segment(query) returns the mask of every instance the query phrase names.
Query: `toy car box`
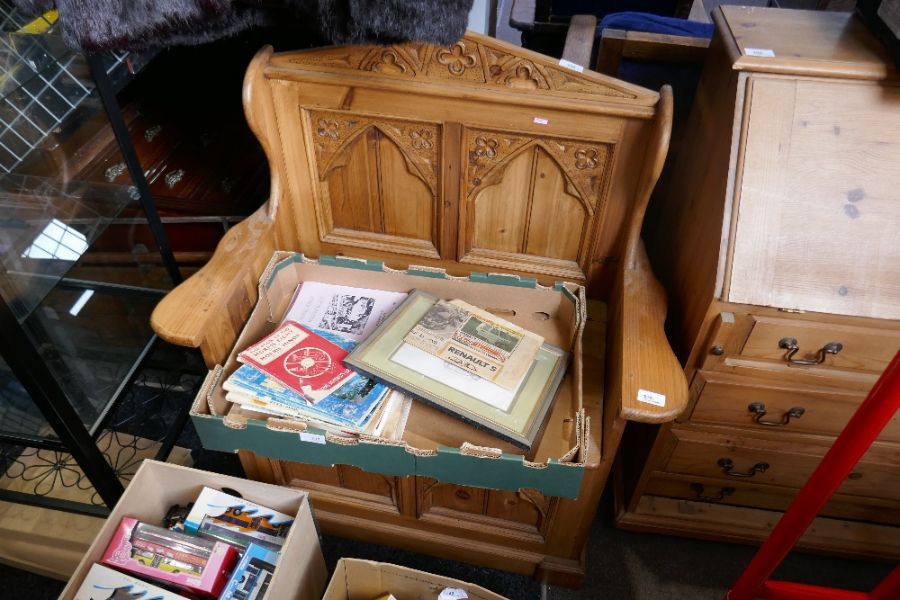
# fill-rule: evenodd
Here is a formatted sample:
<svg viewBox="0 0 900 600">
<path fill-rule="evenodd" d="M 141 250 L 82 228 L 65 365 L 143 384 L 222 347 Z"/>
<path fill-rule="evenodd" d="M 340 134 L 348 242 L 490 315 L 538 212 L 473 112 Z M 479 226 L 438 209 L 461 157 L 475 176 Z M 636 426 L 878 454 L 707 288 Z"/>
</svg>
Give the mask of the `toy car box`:
<svg viewBox="0 0 900 600">
<path fill-rule="evenodd" d="M 165 589 L 99 564 L 93 564 L 91 568 L 75 595 L 75 600 L 101 600 L 125 598 L 137 598 L 149 600 L 190 600 L 186 597 Z"/>
<path fill-rule="evenodd" d="M 276 569 L 269 584 L 268 597 L 283 600 L 319 600 L 327 580 L 327 571 L 319 544 L 318 532 L 307 492 L 149 460 L 145 460 L 142 464 L 85 555 L 60 596 L 60 600 L 72 600 L 94 563 L 99 561 L 110 542 L 122 518 L 128 516 L 150 523 L 161 523 L 168 509 L 175 504 L 184 505 L 195 500 L 204 487 L 228 488 L 237 492 L 247 500 L 268 506 L 282 513 L 293 515 L 294 522 L 282 548 L 280 562 L 291 566 L 287 569 Z"/>
<path fill-rule="evenodd" d="M 280 550 L 293 522 L 292 517 L 253 502 L 210 488 L 204 488 L 189 513 L 184 524 L 186 532 L 210 539 L 215 539 L 238 546 L 242 549 L 254 543 L 276 552 Z"/>
</svg>

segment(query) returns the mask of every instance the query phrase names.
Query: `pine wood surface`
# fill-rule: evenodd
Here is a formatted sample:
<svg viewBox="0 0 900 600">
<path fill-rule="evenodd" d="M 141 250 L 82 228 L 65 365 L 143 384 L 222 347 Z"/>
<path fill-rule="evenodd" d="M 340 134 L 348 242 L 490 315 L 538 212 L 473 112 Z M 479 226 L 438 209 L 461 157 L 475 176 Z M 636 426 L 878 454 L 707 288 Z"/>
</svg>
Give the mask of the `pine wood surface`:
<svg viewBox="0 0 900 600">
<path fill-rule="evenodd" d="M 864 24 L 851 13 L 827 11 L 811 11 L 732 6 L 724 6 L 713 12 L 713 19 L 718 29 L 725 31 L 735 69 L 794 75 L 879 80 L 897 78 L 897 73 L 883 47 L 867 30 Z M 765 57 L 748 56 L 745 49 L 749 48 L 773 50 L 776 60 Z"/>
<path fill-rule="evenodd" d="M 602 30 L 597 53 L 596 71 L 612 76 L 617 75 L 622 59 L 633 59 L 682 63 L 702 63 L 706 55 L 709 43 L 709 39 L 686 36 L 671 35 L 606 28 Z"/>
<path fill-rule="evenodd" d="M 694 474 L 730 480 L 751 481 L 800 489 L 830 447 L 790 440 L 768 441 L 743 435 L 738 431 L 715 433 L 685 428 L 673 428 L 674 447 L 663 468 L 668 473 Z M 839 490 L 842 494 L 900 500 L 900 453 L 896 447 L 873 447 L 855 468 L 853 472 L 842 484 Z M 742 476 L 753 472 L 753 466 L 761 463 L 768 464 L 768 469 L 758 471 L 749 476 Z M 723 459 L 731 460 L 734 466 L 729 470 L 718 463 Z"/>
<path fill-rule="evenodd" d="M 719 541 L 728 541 L 758 545 L 766 538 L 783 513 L 777 511 L 754 508 L 738 507 L 645 495 L 640 498 L 636 511 L 618 514 L 617 525 L 628 530 L 672 534 Z M 900 541 L 893 526 L 831 518 L 818 517 L 794 548 L 824 554 L 852 555 L 865 558 L 894 560 L 900 553 Z"/>
<path fill-rule="evenodd" d="M 761 380 L 755 377 L 739 376 L 702 370 L 693 377 L 691 395 L 695 404 L 681 415 L 679 421 L 694 423 L 741 427 L 761 431 L 769 431 L 775 428 L 785 431 L 837 436 L 864 399 L 866 394 L 855 391 Z M 757 414 L 747 408 L 754 403 L 762 403 L 766 412 L 763 421 L 781 423 L 785 415 L 793 408 L 802 408 L 804 412 L 800 417 L 790 419 L 786 425 L 775 426 L 758 424 L 754 420 Z M 900 415 L 896 415 L 877 439 L 892 442 L 900 442 Z"/>
<path fill-rule="evenodd" d="M 848 15 L 729 7 L 714 12 L 717 27 L 685 136 L 685 145 L 697 151 L 678 156 L 659 227 L 649 244 L 670 296 L 674 341 L 691 385 L 689 407 L 676 422 L 661 426 L 652 437 L 650 454 L 621 479 L 618 522 L 623 527 L 740 541 L 761 540 L 828 448 L 900 345 L 895 252 L 900 252 L 891 224 L 900 216 L 890 198 L 896 185 L 897 164 L 891 149 L 898 105 L 893 67 L 884 63 L 868 33 Z M 897 529 L 858 521 L 898 524 L 893 515 L 899 499 L 897 425 L 893 420 L 825 511 L 830 518 L 817 520 L 801 545 L 809 549 L 869 556 L 900 556 Z M 780 343 L 784 337 L 796 338 L 800 348 L 793 359 L 812 360 L 828 342 L 841 342 L 842 349 L 814 365 L 792 365 Z M 764 403 L 767 421 L 778 421 L 791 407 L 802 406 L 805 414 L 780 427 L 757 425 L 750 403 Z M 758 462 L 770 465 L 747 478 L 726 474 L 718 459 L 731 459 L 733 473 L 748 473 Z M 774 49 L 775 58 L 745 56 L 745 47 Z M 647 440 L 622 450 L 641 455 Z M 721 487 L 734 487 L 733 494 L 720 497 Z M 702 499 L 690 484 L 705 485 Z"/>
<path fill-rule="evenodd" d="M 743 151 L 741 182 L 735 188 L 736 221 L 728 287 L 723 294 L 730 302 L 888 319 L 900 319 L 900 244 L 888 223 L 900 223 L 895 193 L 900 183 L 900 88 L 859 82 L 819 81 L 776 78 L 759 75 L 751 77 L 750 111 Z"/>
<path fill-rule="evenodd" d="M 782 511 L 787 508 L 797 493 L 797 488 L 771 485 L 750 480 L 742 481 L 731 479 L 707 477 L 694 474 L 686 475 L 660 472 L 656 471 L 648 482 L 646 490 L 649 495 L 730 506 Z M 900 526 L 900 505 L 897 501 L 881 498 L 850 496 L 838 493 L 823 508 L 820 516 Z"/>
<path fill-rule="evenodd" d="M 582 548 L 628 419 L 660 422 L 674 418 L 687 404 L 687 383 L 664 335 L 665 295 L 651 272 L 639 235 L 643 216 L 668 149 L 672 104 L 671 91 L 652 92 L 596 73 L 569 69 L 546 57 L 481 36 L 469 35 L 447 48 L 416 44 L 370 47 L 343 47 L 277 54 L 264 47 L 250 64 L 245 78 L 244 103 L 248 121 L 263 146 L 271 168 L 271 196 L 267 204 L 226 234 L 208 265 L 162 300 L 153 314 L 152 326 L 163 339 L 200 348 L 211 368 L 226 358 L 257 296 L 256 280 L 274 249 L 377 259 L 396 269 L 415 264 L 442 268 L 457 276 L 480 270 L 515 273 L 549 284 L 561 279 L 582 283 L 599 303 L 592 304 L 583 344 L 584 406 L 592 424 L 585 452 L 585 471 L 578 499 L 549 498 L 527 489 L 507 492 L 444 484 L 430 479 L 385 477 L 343 465 L 324 467 L 268 459 L 241 451 L 242 462 L 249 477 L 309 489 L 323 530 L 524 573 L 564 585 L 579 585 L 584 573 Z M 637 402 L 638 389 L 648 389 L 666 396 L 664 408 Z"/>
</svg>

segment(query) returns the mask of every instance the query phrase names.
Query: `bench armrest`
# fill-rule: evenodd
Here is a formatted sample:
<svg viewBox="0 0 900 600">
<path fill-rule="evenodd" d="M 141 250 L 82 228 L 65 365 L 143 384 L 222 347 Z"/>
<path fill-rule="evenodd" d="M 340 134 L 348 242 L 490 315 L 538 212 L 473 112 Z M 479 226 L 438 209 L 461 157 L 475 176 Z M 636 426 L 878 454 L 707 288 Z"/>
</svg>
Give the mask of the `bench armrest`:
<svg viewBox="0 0 900 600">
<path fill-rule="evenodd" d="M 249 217 L 229 230 L 219 243 L 213 256 L 206 265 L 164 297 L 151 314 L 151 327 L 161 338 L 176 345 L 199 348 L 209 368 L 225 360 L 257 299 L 259 277 L 274 252 L 274 228 L 265 204 Z"/>
<path fill-rule="evenodd" d="M 613 328 L 611 340 L 611 388 L 621 402 L 617 409 L 622 419 L 647 423 L 661 423 L 673 420 L 685 410 L 688 400 L 688 388 L 685 374 L 668 341 L 664 328 L 666 313 L 666 298 L 664 290 L 653 274 L 641 242 L 633 268 L 623 268 L 613 300 L 613 316 L 610 321 Z M 643 392 L 652 392 L 649 400 Z M 653 404 L 654 399 L 663 405 Z"/>
</svg>

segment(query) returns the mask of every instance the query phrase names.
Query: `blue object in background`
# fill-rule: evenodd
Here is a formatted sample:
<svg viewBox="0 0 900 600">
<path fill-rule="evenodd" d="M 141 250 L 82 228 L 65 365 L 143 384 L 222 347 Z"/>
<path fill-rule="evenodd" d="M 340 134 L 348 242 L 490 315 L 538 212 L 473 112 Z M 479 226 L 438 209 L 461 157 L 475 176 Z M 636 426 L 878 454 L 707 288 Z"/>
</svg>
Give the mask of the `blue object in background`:
<svg viewBox="0 0 900 600">
<path fill-rule="evenodd" d="M 608 28 L 642 32 L 703 38 L 711 38 L 714 31 L 714 24 L 706 23 L 642 12 L 627 11 L 608 14 L 603 17 L 598 27 L 598 35 L 604 29 Z"/>
</svg>

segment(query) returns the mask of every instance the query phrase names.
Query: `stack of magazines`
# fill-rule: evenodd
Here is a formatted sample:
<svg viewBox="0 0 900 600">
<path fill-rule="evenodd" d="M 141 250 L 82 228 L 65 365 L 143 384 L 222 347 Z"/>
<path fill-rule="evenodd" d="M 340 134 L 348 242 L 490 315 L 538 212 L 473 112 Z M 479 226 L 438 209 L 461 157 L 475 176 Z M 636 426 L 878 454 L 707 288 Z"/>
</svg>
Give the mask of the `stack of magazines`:
<svg viewBox="0 0 900 600">
<path fill-rule="evenodd" d="M 350 287 L 318 282 L 304 282 L 298 287 L 283 320 L 273 332 L 237 355 L 241 365 L 224 383 L 227 399 L 248 409 L 285 418 L 298 419 L 331 432 L 352 435 L 366 434 L 378 437 L 396 405 L 406 412 L 413 397 L 525 449 L 531 448 L 542 429 L 568 364 L 568 352 L 547 343 L 543 337 L 461 300 L 444 300 L 418 288 L 406 293 Z"/>
<path fill-rule="evenodd" d="M 404 395 L 344 365 L 342 360 L 364 339 L 408 296 L 404 293 L 358 288 L 307 281 L 299 286 L 281 324 L 269 335 L 237 355 L 241 365 L 224 383 L 227 399 L 248 409 L 280 417 L 297 419 L 334 433 L 380 435 L 389 414 L 402 404 Z"/>
</svg>

